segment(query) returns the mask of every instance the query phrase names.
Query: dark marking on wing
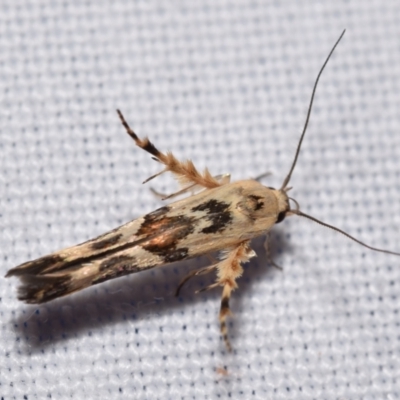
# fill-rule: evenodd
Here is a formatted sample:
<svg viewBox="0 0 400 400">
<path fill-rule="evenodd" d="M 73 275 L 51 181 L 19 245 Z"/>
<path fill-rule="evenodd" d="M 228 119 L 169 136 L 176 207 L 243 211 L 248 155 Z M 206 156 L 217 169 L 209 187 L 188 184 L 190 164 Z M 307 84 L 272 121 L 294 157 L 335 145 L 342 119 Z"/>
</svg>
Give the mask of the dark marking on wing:
<svg viewBox="0 0 400 400">
<path fill-rule="evenodd" d="M 133 256 L 122 255 L 118 255 L 107 259 L 102 262 L 101 263 L 99 269 L 100 272 L 113 268 L 118 268 L 119 266 L 123 266 L 127 264 L 128 263 L 131 265 L 136 263 L 136 258 Z"/>
<path fill-rule="evenodd" d="M 18 290 L 18 299 L 30 304 L 44 303 L 69 293 L 72 291 L 71 284 L 71 279 L 69 275 L 59 277 L 45 276 L 38 276 L 28 275 L 22 277 L 23 286 L 20 286 Z"/>
<path fill-rule="evenodd" d="M 142 247 L 147 250 L 156 253 L 170 249 L 176 249 L 177 246 L 180 240 L 186 237 L 194 231 L 194 228 L 192 218 L 183 216 L 175 216 L 173 217 L 167 217 L 158 222 L 152 227 L 158 231 L 156 235 L 143 242 Z"/>
<path fill-rule="evenodd" d="M 190 217 L 182 215 L 174 216 L 168 216 L 169 207 L 163 207 L 145 216 L 144 220 L 136 235 L 143 235 L 148 238 L 141 243 L 141 247 L 145 250 L 151 253 L 162 257 L 165 263 L 181 260 L 188 256 L 188 248 L 179 248 L 179 242 L 194 231 L 194 217 Z"/>
<path fill-rule="evenodd" d="M 192 211 L 207 211 L 207 216 L 203 217 L 210 221 L 211 221 L 211 225 L 202 229 L 201 232 L 206 234 L 211 233 L 223 232 L 232 220 L 232 216 L 229 210 L 230 204 L 212 199 L 207 202 L 200 205 L 192 208 Z"/>
<path fill-rule="evenodd" d="M 82 244 L 86 244 L 90 243 L 92 249 L 101 250 L 96 254 L 91 254 L 69 260 L 64 258 L 58 254 L 53 254 L 30 261 L 20 265 L 8 271 L 6 277 L 15 276 L 38 276 L 57 272 L 63 272 L 68 273 L 79 267 L 83 264 L 92 262 L 100 258 L 109 259 L 112 255 L 127 249 L 140 245 L 148 239 L 146 234 L 145 239 L 138 239 L 137 241 L 125 243 L 112 248 L 108 247 L 118 243 L 121 234 L 117 233 L 109 238 L 105 238 L 109 233 L 100 236 Z M 145 221 L 142 223 L 141 232 L 153 236 L 159 235 L 159 230 L 157 224 L 162 224 L 166 229 L 165 221 L 162 217 L 170 211 L 169 207 L 162 207 L 144 217 Z M 113 231 L 117 231 L 120 228 L 117 228 Z M 164 224 L 159 221 L 164 221 Z"/>
<path fill-rule="evenodd" d="M 6 277 L 15 276 L 22 276 L 28 274 L 33 275 L 37 275 L 46 273 L 49 268 L 54 269 L 55 266 L 60 265 L 64 262 L 63 258 L 59 255 L 49 255 L 40 258 L 36 260 L 27 262 L 16 267 L 12 269 L 7 272 Z"/>
<path fill-rule="evenodd" d="M 248 217 L 250 221 L 255 222 L 265 211 L 261 211 L 261 215 L 257 212 L 264 208 L 265 204 L 265 200 L 263 197 L 251 194 L 243 197 L 236 205 L 236 209 L 237 209 L 242 213 Z"/>
<path fill-rule="evenodd" d="M 207 211 L 211 214 L 217 214 L 225 211 L 230 205 L 228 203 L 214 199 L 210 199 L 210 200 L 205 203 L 204 203 L 192 208 L 192 211 Z"/>
<path fill-rule="evenodd" d="M 151 265 L 144 267 L 138 267 L 136 258 L 133 256 L 119 255 L 121 256 L 116 256 L 104 261 L 100 265 L 100 270 L 101 274 L 91 282 L 93 285 L 112 279 L 136 272 L 155 267 Z"/>
<path fill-rule="evenodd" d="M 99 240 L 98 239 L 93 242 L 91 246 L 92 249 L 95 250 L 106 249 L 111 246 L 115 244 L 120 240 L 123 235 L 119 233 L 112 236 L 111 237 Z"/>
<path fill-rule="evenodd" d="M 80 244 L 86 244 L 94 241 L 101 240 L 106 237 L 113 233 L 114 233 L 120 230 L 121 228 L 121 226 L 117 227 L 100 235 L 95 238 L 94 238 Z"/>
<path fill-rule="evenodd" d="M 157 265 L 151 265 L 144 267 L 140 267 L 140 268 L 135 265 L 132 265 L 128 266 L 122 266 L 120 267 L 116 270 L 111 270 L 107 271 L 103 274 L 97 278 L 92 281 L 93 285 L 101 283 L 111 279 L 117 278 L 126 275 L 137 272 L 143 271 L 149 269 L 153 268 Z"/>
<path fill-rule="evenodd" d="M 264 199 L 260 196 L 254 195 L 249 195 L 248 197 L 253 200 L 255 204 L 254 205 L 254 211 L 257 211 L 263 208 L 264 206 L 264 202 L 261 200 Z"/>
<path fill-rule="evenodd" d="M 165 255 L 164 256 L 164 260 L 166 263 L 179 261 L 184 259 L 188 257 L 189 249 L 187 248 L 179 248 L 172 251 Z"/>
<path fill-rule="evenodd" d="M 231 212 L 227 211 L 226 212 L 219 214 L 209 218 L 212 222 L 212 225 L 209 226 L 202 229 L 201 232 L 206 234 L 213 233 L 223 232 L 232 220 Z"/>
<path fill-rule="evenodd" d="M 173 217 L 164 217 L 161 221 L 157 221 L 153 227 L 159 230 L 159 233 L 142 244 L 142 248 L 145 250 L 163 257 L 165 262 L 171 262 L 180 260 L 185 258 L 188 253 L 188 249 L 184 248 L 179 249 L 178 247 L 180 240 L 186 237 L 194 231 L 194 227 L 192 218 L 183 216 L 177 216 Z"/>
<path fill-rule="evenodd" d="M 168 221 L 173 222 L 174 218 L 175 219 L 179 217 L 168 217 L 167 215 L 171 209 L 167 206 L 158 209 L 144 216 L 144 220 L 141 225 L 136 234 L 137 236 L 141 236 L 148 237 L 157 233 L 163 232 L 168 229 Z"/>
<path fill-rule="evenodd" d="M 171 211 L 169 210 L 171 210 L 169 206 L 164 206 L 160 208 L 159 208 L 148 214 L 144 216 L 145 221 L 147 221 L 148 222 L 157 220 L 166 215 Z M 144 224 L 143 222 L 142 225 Z"/>
<path fill-rule="evenodd" d="M 110 237 L 103 235 L 98 238 L 85 243 L 97 249 L 97 254 L 91 254 L 69 259 L 57 254 L 47 256 L 28 262 L 9 271 L 7 276 L 15 275 L 21 278 L 22 284 L 19 290 L 19 298 L 28 303 L 43 303 L 98 283 L 121 276 L 151 268 L 163 263 L 168 263 L 188 258 L 189 249 L 185 247 L 179 247 L 181 240 L 194 231 L 195 217 L 181 216 L 168 216 L 171 207 L 166 206 L 144 216 L 137 234 L 139 238 L 131 242 L 119 243 L 120 233 L 116 232 Z M 121 253 L 125 250 L 133 249 L 138 245 L 144 250 L 161 257 L 153 261 L 149 260 L 143 264 L 139 258 Z M 92 276 L 79 276 L 76 272 L 89 263 L 98 263 L 98 268 L 91 271 Z"/>
</svg>

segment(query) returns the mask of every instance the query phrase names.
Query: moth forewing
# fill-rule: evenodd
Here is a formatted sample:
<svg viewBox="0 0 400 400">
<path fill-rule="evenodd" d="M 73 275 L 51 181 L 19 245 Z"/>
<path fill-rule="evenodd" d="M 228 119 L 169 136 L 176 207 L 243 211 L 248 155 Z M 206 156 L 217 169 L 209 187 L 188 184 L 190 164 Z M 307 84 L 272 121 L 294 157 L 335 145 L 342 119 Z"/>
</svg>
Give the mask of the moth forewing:
<svg viewBox="0 0 400 400">
<path fill-rule="evenodd" d="M 343 32 L 329 54 L 320 71 L 315 82 L 304 127 L 291 168 L 279 190 L 262 186 L 257 180 L 246 180 L 230 183 L 230 175 L 212 176 L 207 169 L 201 174 L 190 160 L 180 162 L 170 153 L 163 153 L 146 138 L 141 140 L 129 126 L 119 110 L 118 114 L 125 129 L 139 147 L 151 154 L 152 158 L 164 166 L 162 170 L 149 178 L 145 182 L 168 171 L 183 185 L 182 190 L 163 197 L 169 198 L 194 191 L 193 195 L 160 208 L 94 239 L 23 264 L 8 271 L 7 275 L 20 277 L 19 299 L 29 303 L 42 303 L 117 277 L 174 262 L 220 251 L 219 261 L 199 270 L 191 272 L 179 285 L 177 292 L 189 278 L 216 271 L 216 282 L 202 290 L 223 287 L 219 315 L 221 332 L 227 348 L 231 348 L 228 338 L 226 319 L 230 313 L 229 302 L 232 291 L 237 288 L 237 280 L 243 272 L 242 265 L 255 255 L 250 246 L 250 240 L 266 233 L 277 223 L 290 215 L 303 216 L 339 232 L 360 244 L 374 250 L 396 255 L 400 254 L 371 247 L 340 230 L 300 211 L 299 204 L 287 195 L 289 182 L 298 158 L 302 142 L 306 131 L 319 78 L 335 48 L 343 36 Z M 289 200 L 294 202 L 296 208 L 290 209 Z"/>
<path fill-rule="evenodd" d="M 270 229 L 278 219 L 280 192 L 266 188 L 256 181 L 248 180 L 224 185 L 213 189 L 208 189 L 182 200 L 172 203 L 96 238 L 80 244 L 23 264 L 10 270 L 6 276 L 19 276 L 23 284 L 19 290 L 19 298 L 29 303 L 42 303 L 98 283 L 121 276 L 177 261 L 237 246 L 244 241 L 251 239 Z"/>
</svg>

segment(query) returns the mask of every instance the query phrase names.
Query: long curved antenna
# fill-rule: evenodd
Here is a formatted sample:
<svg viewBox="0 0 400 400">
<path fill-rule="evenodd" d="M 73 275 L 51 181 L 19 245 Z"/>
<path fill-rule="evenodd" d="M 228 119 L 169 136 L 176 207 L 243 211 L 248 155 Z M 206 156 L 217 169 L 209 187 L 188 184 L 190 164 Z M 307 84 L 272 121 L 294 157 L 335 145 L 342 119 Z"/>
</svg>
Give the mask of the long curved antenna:
<svg viewBox="0 0 400 400">
<path fill-rule="evenodd" d="M 301 216 L 309 219 L 321 225 L 329 228 L 340 233 L 359 244 L 371 250 L 384 253 L 393 255 L 400 256 L 400 253 L 390 251 L 373 247 L 366 244 L 340 229 L 331 225 L 321 221 L 316 218 L 304 213 L 299 210 L 291 210 L 290 213 L 293 214 Z"/>
<path fill-rule="evenodd" d="M 307 129 L 314 100 L 316 89 L 321 75 L 330 58 L 338 44 L 342 38 L 346 30 L 344 30 L 340 36 L 333 47 L 321 68 L 315 81 L 308 110 L 304 127 L 299 142 L 291 168 L 289 172 L 284 181 L 280 190 L 284 190 L 287 186 L 291 178 L 292 173 L 296 165 L 302 143 Z"/>
</svg>

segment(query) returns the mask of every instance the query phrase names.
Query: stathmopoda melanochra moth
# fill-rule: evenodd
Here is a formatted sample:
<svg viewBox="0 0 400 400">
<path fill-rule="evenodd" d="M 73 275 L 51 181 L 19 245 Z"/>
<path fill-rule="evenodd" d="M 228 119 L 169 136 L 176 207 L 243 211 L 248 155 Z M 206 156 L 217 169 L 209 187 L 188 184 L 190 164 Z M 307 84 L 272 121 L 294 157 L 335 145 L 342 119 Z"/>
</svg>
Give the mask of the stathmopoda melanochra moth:
<svg viewBox="0 0 400 400">
<path fill-rule="evenodd" d="M 222 287 L 222 294 L 219 317 L 221 333 L 227 348 L 231 349 L 228 337 L 226 319 L 230 313 L 229 302 L 232 291 L 238 287 L 236 281 L 243 273 L 242 265 L 255 255 L 249 244 L 253 238 L 267 234 L 274 225 L 290 215 L 305 217 L 337 231 L 369 249 L 399 256 L 398 253 L 371 247 L 338 229 L 302 212 L 297 201 L 288 196 L 288 184 L 297 161 L 303 139 L 307 128 L 315 93 L 320 76 L 345 31 L 343 31 L 320 70 L 314 85 L 304 127 L 291 168 L 280 189 L 265 187 L 255 179 L 244 180 L 231 183 L 229 175 L 212 176 L 208 170 L 200 173 L 190 160 L 178 161 L 172 153 L 162 153 L 146 138 L 141 140 L 129 126 L 118 109 L 118 114 L 125 129 L 139 147 L 151 154 L 153 159 L 163 165 L 162 171 L 146 180 L 146 182 L 167 171 L 171 172 L 181 185 L 181 190 L 163 198 L 168 199 L 187 193 L 193 195 L 167 205 L 89 241 L 22 264 L 8 271 L 6 277 L 15 276 L 21 279 L 18 295 L 19 299 L 29 303 L 43 303 L 111 279 L 174 262 L 212 253 L 219 252 L 219 259 L 207 267 L 191 272 L 179 285 L 177 292 L 189 278 L 215 271 L 217 277 L 215 283 L 202 290 Z M 294 204 L 294 208 L 290 208 L 290 201 Z"/>
</svg>

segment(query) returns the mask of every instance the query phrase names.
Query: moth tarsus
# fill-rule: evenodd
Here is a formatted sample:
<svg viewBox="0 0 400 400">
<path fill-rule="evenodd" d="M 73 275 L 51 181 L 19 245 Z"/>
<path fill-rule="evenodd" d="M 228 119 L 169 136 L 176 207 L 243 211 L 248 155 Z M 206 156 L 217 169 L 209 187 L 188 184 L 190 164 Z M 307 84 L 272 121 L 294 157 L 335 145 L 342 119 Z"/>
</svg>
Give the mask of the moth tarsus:
<svg viewBox="0 0 400 400">
<path fill-rule="evenodd" d="M 330 52 L 319 72 L 313 88 L 304 128 L 300 138 L 292 165 L 280 189 L 269 188 L 262 185 L 254 178 L 230 183 L 230 174 L 212 176 L 207 169 L 201 174 L 190 160 L 180 161 L 171 153 L 162 153 L 148 138 L 140 139 L 130 127 L 121 112 L 117 110 L 121 122 L 136 145 L 147 152 L 163 166 L 163 170 L 144 181 L 146 182 L 166 172 L 171 172 L 183 188 L 178 191 L 163 197 L 170 198 L 190 192 L 194 194 L 181 200 L 169 204 L 100 236 L 83 243 L 22 264 L 8 271 L 7 276 L 17 276 L 21 281 L 18 298 L 28 303 L 43 303 L 108 280 L 174 262 L 220 251 L 219 260 L 206 267 L 189 273 L 178 287 L 176 295 L 188 280 L 196 276 L 216 271 L 217 281 L 200 291 L 221 287 L 222 291 L 219 316 L 221 334 L 228 350 L 232 348 L 228 338 L 227 317 L 231 314 L 229 302 L 232 293 L 237 287 L 237 280 L 243 272 L 242 265 L 256 255 L 250 246 L 250 241 L 254 238 L 268 233 L 274 224 L 281 222 L 286 216 L 298 215 L 312 220 L 337 231 L 367 248 L 399 256 L 400 254 L 369 246 L 343 231 L 302 212 L 297 201 L 287 195 L 289 182 L 296 165 L 309 120 L 316 90 L 320 77 L 332 54 L 345 32 L 344 30 Z M 295 204 L 295 209 L 290 209 L 290 200 Z"/>
</svg>

